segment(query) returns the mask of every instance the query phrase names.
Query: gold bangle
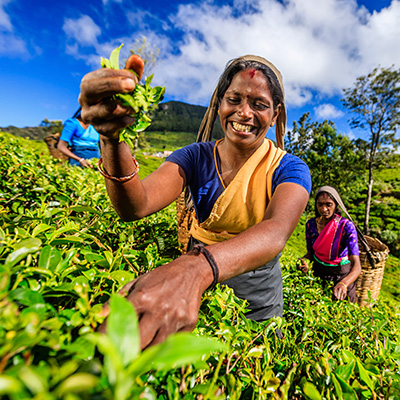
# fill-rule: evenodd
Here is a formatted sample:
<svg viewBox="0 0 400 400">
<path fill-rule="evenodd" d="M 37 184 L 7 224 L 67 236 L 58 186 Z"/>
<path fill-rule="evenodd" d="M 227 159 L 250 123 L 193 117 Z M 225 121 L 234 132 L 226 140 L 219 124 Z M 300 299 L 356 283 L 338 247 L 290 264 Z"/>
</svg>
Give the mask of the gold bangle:
<svg viewBox="0 0 400 400">
<path fill-rule="evenodd" d="M 337 285 L 343 285 L 347 291 L 348 286 L 342 282 L 338 282 Z"/>
<path fill-rule="evenodd" d="M 133 161 L 135 165 L 135 170 L 129 175 L 121 177 L 118 177 L 110 175 L 105 171 L 104 166 L 102 166 L 102 158 L 99 159 L 97 166 L 100 173 L 106 178 L 114 181 L 121 182 L 125 182 L 131 180 L 139 171 L 139 165 L 136 159 L 133 156 Z"/>
</svg>

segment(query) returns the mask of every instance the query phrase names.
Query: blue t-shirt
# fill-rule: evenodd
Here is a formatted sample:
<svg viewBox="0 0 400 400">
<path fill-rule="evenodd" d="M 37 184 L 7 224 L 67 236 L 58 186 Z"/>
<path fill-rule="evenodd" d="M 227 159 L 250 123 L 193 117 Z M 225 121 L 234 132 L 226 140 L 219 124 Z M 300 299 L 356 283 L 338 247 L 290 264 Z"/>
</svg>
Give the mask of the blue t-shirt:
<svg viewBox="0 0 400 400">
<path fill-rule="evenodd" d="M 224 190 L 225 190 L 219 177 L 214 160 L 214 148 L 216 141 L 206 142 L 194 143 L 173 152 L 166 160 L 177 164 L 184 170 L 186 181 L 191 193 L 197 217 L 201 223 L 206 220 L 210 214 L 213 206 L 215 202 Z M 310 195 L 311 189 L 311 178 L 308 166 L 299 158 L 290 154 L 285 154 L 274 172 L 272 180 L 272 194 L 278 185 L 285 182 L 296 183 L 305 188 Z M 218 169 L 220 165 L 219 157 L 217 157 Z"/>
<path fill-rule="evenodd" d="M 65 121 L 63 129 L 59 140 L 63 140 L 69 144 L 73 148 L 99 148 L 99 134 L 92 125 L 89 125 L 87 129 L 85 130 L 77 119 L 71 118 Z"/>
</svg>

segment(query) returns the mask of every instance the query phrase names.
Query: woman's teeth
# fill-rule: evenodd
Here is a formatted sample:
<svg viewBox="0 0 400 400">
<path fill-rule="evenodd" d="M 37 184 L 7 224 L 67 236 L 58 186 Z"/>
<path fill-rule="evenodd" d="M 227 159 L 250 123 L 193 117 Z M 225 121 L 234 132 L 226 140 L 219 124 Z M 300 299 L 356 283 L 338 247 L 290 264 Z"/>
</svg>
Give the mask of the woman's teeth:
<svg viewBox="0 0 400 400">
<path fill-rule="evenodd" d="M 233 128 L 238 131 L 243 132 L 250 132 L 251 128 L 251 126 L 249 125 L 243 125 L 236 122 L 232 122 Z"/>
</svg>

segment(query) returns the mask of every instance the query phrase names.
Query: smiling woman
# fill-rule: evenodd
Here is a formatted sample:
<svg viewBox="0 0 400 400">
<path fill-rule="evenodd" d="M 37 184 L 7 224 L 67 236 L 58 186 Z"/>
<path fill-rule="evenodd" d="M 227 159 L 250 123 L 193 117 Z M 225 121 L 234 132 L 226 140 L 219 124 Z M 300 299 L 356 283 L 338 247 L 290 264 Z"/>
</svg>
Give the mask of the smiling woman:
<svg viewBox="0 0 400 400">
<path fill-rule="evenodd" d="M 310 174 L 306 165 L 298 158 L 288 154 L 283 149 L 283 136 L 285 131 L 286 113 L 281 75 L 271 62 L 256 56 L 244 56 L 230 62 L 221 77 L 199 130 L 199 142 L 175 151 L 157 170 L 141 181 L 135 171 L 137 167 L 129 147 L 118 139 L 118 131 L 134 122 L 130 108 L 118 102 L 113 95 L 133 91 L 138 78 L 132 71 L 103 69 L 88 74 L 82 79 L 80 100 L 83 118 L 99 131 L 107 190 L 117 212 L 124 220 L 135 220 L 156 212 L 173 202 L 186 187 L 190 190 L 196 213 L 190 231 L 189 251 L 177 259 L 150 272 L 127 285 L 123 291 L 135 307 L 140 318 L 141 344 L 143 348 L 160 342 L 173 332 L 192 329 L 196 325 L 202 293 L 220 282 L 233 288 L 237 296 L 248 300 L 250 311 L 246 316 L 260 322 L 275 316 L 281 316 L 283 307 L 282 280 L 279 259 L 287 240 L 293 231 L 307 203 L 311 186 Z M 218 113 L 225 137 L 217 141 L 209 141 Z M 265 137 L 270 127 L 276 123 L 277 146 Z"/>
<path fill-rule="evenodd" d="M 356 302 L 357 298 L 356 293 L 356 281 L 361 272 L 361 267 L 359 255 L 358 237 L 356 229 L 353 222 L 342 217 L 339 204 L 343 204 L 337 191 L 333 188 L 329 186 L 323 186 L 317 192 L 315 198 L 315 211 L 316 217 L 309 220 L 306 225 L 307 254 L 300 259 L 301 263 L 299 267 L 304 273 L 308 272 L 308 265 L 304 258 L 309 259 L 313 264 L 313 274 L 320 277 L 324 280 L 333 283 L 333 295 L 334 299 L 341 300 L 347 299 L 352 302 Z"/>
</svg>

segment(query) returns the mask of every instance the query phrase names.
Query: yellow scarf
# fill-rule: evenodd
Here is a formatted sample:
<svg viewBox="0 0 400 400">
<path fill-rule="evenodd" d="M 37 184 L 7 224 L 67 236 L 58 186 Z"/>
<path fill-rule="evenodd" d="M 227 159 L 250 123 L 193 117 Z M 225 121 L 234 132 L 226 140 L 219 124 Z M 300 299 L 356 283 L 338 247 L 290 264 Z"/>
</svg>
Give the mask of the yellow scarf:
<svg viewBox="0 0 400 400">
<path fill-rule="evenodd" d="M 209 217 L 203 222 L 199 224 L 197 218 L 194 217 L 190 233 L 193 237 L 207 244 L 211 244 L 223 241 L 233 237 L 252 226 L 262 221 L 265 215 L 267 206 L 272 196 L 272 180 L 273 174 L 286 152 L 278 148 L 276 148 L 272 141 L 264 138 L 264 142 L 246 162 L 239 171 L 233 180 L 219 197 L 215 203 Z"/>
</svg>

